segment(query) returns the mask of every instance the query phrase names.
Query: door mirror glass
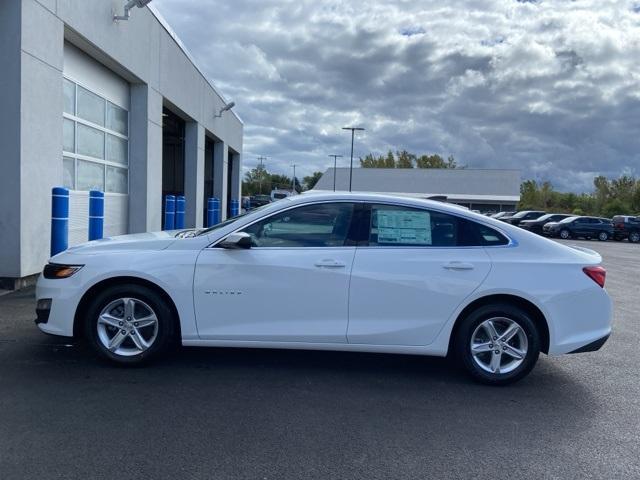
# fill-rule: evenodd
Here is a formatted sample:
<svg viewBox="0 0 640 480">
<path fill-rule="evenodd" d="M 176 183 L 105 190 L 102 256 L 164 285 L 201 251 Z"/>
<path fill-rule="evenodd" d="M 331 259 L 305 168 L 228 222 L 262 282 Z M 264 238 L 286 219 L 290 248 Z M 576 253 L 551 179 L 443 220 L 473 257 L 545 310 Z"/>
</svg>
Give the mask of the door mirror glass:
<svg viewBox="0 0 640 480">
<path fill-rule="evenodd" d="M 251 248 L 251 237 L 249 234 L 242 232 L 238 232 L 231 234 L 218 244 L 219 247 L 227 249 L 247 249 Z"/>
</svg>

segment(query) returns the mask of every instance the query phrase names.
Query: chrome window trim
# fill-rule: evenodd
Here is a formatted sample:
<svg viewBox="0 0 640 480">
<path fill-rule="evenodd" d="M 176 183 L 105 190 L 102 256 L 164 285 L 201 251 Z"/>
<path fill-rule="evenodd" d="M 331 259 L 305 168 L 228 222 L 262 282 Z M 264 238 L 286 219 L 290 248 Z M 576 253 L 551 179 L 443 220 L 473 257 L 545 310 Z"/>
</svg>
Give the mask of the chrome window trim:
<svg viewBox="0 0 640 480">
<path fill-rule="evenodd" d="M 311 201 L 294 205 L 277 211 L 269 215 L 257 219 L 230 232 L 206 247 L 205 249 L 221 248 L 216 246 L 228 236 L 254 224 L 286 211 L 296 208 L 315 204 L 330 203 L 347 203 L 371 205 L 375 204 L 405 207 L 426 210 L 432 210 L 444 214 L 455 216 L 479 224 L 497 231 L 507 239 L 508 243 L 503 245 L 471 246 L 399 246 L 395 247 L 389 246 L 351 246 L 329 247 L 251 247 L 251 250 L 260 249 L 260 250 L 267 249 L 274 250 L 278 249 L 297 250 L 303 248 L 333 249 L 337 248 L 388 249 L 478 249 L 513 248 L 519 245 L 517 241 L 509 235 L 501 228 L 455 213 L 443 209 L 419 206 L 400 200 L 396 201 L 384 200 L 366 200 L 337 199 L 333 200 Z"/>
</svg>

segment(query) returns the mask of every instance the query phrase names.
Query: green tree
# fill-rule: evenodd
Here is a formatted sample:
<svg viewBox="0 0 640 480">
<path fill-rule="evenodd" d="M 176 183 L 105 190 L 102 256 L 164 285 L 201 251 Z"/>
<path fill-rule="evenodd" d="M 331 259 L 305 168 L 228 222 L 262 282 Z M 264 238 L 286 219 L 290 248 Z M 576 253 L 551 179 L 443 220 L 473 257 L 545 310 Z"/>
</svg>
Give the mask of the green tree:
<svg viewBox="0 0 640 480">
<path fill-rule="evenodd" d="M 303 178 L 303 182 L 305 190 L 310 190 L 314 188 L 314 187 L 322 176 L 323 172 L 316 171 L 312 175 L 306 176 Z"/>
<path fill-rule="evenodd" d="M 415 159 L 415 155 L 412 154 L 404 150 L 397 152 L 396 168 L 413 168 Z"/>
</svg>

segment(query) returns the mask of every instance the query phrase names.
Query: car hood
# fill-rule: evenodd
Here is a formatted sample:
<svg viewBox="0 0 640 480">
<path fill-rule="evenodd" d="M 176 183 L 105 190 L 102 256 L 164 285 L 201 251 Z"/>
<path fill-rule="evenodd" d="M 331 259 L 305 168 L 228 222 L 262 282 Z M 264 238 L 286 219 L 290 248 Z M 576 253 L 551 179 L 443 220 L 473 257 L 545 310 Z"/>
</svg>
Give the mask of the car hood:
<svg viewBox="0 0 640 480">
<path fill-rule="evenodd" d="M 98 254 L 113 251 L 157 250 L 161 250 L 165 249 L 175 242 L 180 240 L 175 236 L 184 230 L 175 230 L 173 231 L 165 231 L 123 235 L 105 238 L 88 242 L 71 247 L 63 253 L 70 254 Z"/>
</svg>

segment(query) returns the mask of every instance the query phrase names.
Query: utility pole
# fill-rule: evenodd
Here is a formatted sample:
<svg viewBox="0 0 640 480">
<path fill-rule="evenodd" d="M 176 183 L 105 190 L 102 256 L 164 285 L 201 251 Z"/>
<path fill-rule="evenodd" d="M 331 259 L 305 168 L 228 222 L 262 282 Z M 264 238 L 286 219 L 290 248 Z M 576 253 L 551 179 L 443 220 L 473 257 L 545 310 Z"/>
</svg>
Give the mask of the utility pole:
<svg viewBox="0 0 640 480">
<path fill-rule="evenodd" d="M 361 127 L 344 127 L 341 129 L 346 130 L 350 130 L 351 132 L 351 158 L 350 165 L 349 188 L 349 192 L 353 191 L 352 190 L 352 183 L 353 163 L 353 159 L 354 141 L 355 131 L 364 131 L 365 129 Z"/>
<path fill-rule="evenodd" d="M 262 188 L 263 168 L 263 160 L 267 160 L 267 157 L 263 156 L 259 156 L 258 159 L 260 162 L 259 167 L 260 165 L 259 172 L 259 193 L 262 194 Z"/>
<path fill-rule="evenodd" d="M 334 167 L 333 186 L 333 190 L 335 193 L 336 189 L 336 184 L 337 164 L 337 158 L 341 158 L 343 157 L 342 155 L 338 155 L 330 154 L 329 157 L 333 157 L 334 161 Z"/>
<path fill-rule="evenodd" d="M 296 172 L 295 174 L 297 164 L 294 164 L 292 165 L 293 169 L 293 173 L 292 186 L 292 194 L 296 191 L 295 188 Z"/>
</svg>

